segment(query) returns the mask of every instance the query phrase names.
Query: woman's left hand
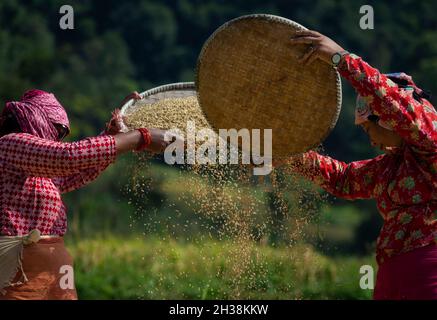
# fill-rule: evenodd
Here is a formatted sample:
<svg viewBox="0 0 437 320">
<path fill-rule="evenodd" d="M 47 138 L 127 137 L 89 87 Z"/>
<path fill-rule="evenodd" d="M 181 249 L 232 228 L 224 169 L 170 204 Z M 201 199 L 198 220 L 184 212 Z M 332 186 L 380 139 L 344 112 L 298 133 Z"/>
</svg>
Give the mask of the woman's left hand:
<svg viewBox="0 0 437 320">
<path fill-rule="evenodd" d="M 123 119 L 119 107 L 112 112 L 112 116 L 110 120 L 106 125 L 106 128 L 105 133 L 110 135 L 114 135 L 122 132 L 123 124 Z M 120 105 L 120 108 L 128 101 L 132 99 L 135 100 L 140 100 L 141 98 L 140 94 L 136 91 L 134 91 L 124 98 Z"/>
<path fill-rule="evenodd" d="M 112 116 L 110 120 L 106 125 L 106 128 L 105 133 L 109 135 L 115 135 L 122 132 L 123 124 L 122 126 L 123 120 L 123 119 L 121 115 L 120 109 L 116 109 L 112 112 Z"/>
<path fill-rule="evenodd" d="M 332 57 L 335 53 L 340 52 L 345 50 L 333 40 L 323 35 L 318 32 L 310 30 L 297 30 L 294 36 L 291 40 L 291 44 L 309 44 L 308 50 L 299 60 L 299 62 L 306 64 L 312 63 L 314 60 L 319 59 L 329 64 L 332 64 Z"/>
</svg>

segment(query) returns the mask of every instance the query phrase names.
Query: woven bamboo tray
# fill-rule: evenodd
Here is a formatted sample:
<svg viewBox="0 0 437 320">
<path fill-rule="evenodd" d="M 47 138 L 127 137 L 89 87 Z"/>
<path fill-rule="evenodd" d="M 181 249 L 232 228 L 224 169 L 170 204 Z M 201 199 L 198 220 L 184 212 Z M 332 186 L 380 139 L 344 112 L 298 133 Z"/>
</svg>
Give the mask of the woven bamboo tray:
<svg viewBox="0 0 437 320">
<path fill-rule="evenodd" d="M 194 82 L 183 82 L 177 83 L 169 84 L 157 87 L 140 93 L 141 98 L 141 102 L 152 104 L 157 102 L 163 99 L 174 98 L 181 98 L 195 96 L 197 95 Z M 130 100 L 122 106 L 121 111 L 121 115 L 124 117 L 135 112 L 140 105 L 133 100 Z M 123 124 L 122 132 L 126 132 L 130 130 L 126 124 Z"/>
<path fill-rule="evenodd" d="M 228 22 L 215 31 L 203 46 L 198 60 L 196 76 L 196 85 L 199 103 L 208 121 L 214 129 L 273 129 L 273 157 L 283 157 L 304 152 L 319 145 L 335 126 L 341 109 L 341 84 L 339 75 L 333 67 L 318 60 L 305 67 L 297 59 L 304 54 L 308 47 L 304 45 L 291 45 L 290 40 L 296 30 L 307 29 L 294 21 L 272 15 L 258 14 L 241 17 Z"/>
</svg>

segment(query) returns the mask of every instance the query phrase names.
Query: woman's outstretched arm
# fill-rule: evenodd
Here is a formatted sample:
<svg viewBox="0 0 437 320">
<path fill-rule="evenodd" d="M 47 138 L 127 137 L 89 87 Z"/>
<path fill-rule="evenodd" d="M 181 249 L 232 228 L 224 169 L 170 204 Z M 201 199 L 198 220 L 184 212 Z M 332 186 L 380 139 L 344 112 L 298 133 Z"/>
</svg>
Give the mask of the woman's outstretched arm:
<svg viewBox="0 0 437 320">
<path fill-rule="evenodd" d="M 386 156 L 384 155 L 371 159 L 347 163 L 330 158 L 313 151 L 294 157 L 288 161 L 294 172 L 310 180 L 328 192 L 337 197 L 350 200 L 374 198 L 380 187 L 377 183 L 377 179 L 378 173 L 383 166 Z"/>
<path fill-rule="evenodd" d="M 65 143 L 43 139 L 26 133 L 17 133 L 6 135 L 0 139 L 0 161 L 10 170 L 14 170 L 21 171 L 30 176 L 36 176 L 49 178 L 64 177 L 80 173 L 82 171 L 102 166 L 107 166 L 115 161 L 117 156 L 132 150 L 137 150 L 144 142 L 144 138 L 140 131 L 135 130 L 127 133 L 120 133 L 114 136 L 106 135 L 84 139 L 76 142 L 69 143 Z M 165 131 L 157 129 L 150 129 L 151 143 L 147 146 L 147 150 L 154 152 L 162 152 L 165 148 L 168 142 L 165 141 Z"/>
<path fill-rule="evenodd" d="M 119 109 L 115 109 L 112 113 L 112 117 L 106 126 L 106 129 L 99 135 L 111 135 L 115 137 L 116 149 L 117 156 L 135 148 L 138 148 L 138 143 L 143 142 L 141 137 L 138 136 L 138 132 L 133 131 L 126 134 L 122 134 L 123 122 L 123 118 Z M 95 180 L 108 166 L 108 164 L 103 164 L 95 167 L 82 170 L 78 173 L 66 176 L 58 177 L 52 179 L 55 185 L 57 186 L 61 193 L 69 192 L 80 188 Z M 163 146 L 158 143 L 160 141 L 166 143 L 163 141 L 165 131 L 153 129 L 149 129 L 151 142 L 148 147 L 149 151 L 153 151 L 154 148 L 160 150 L 155 150 L 155 152 L 160 152 Z M 129 99 L 138 100 L 142 98 L 137 92 L 133 92 L 127 96 L 120 105 L 120 109 Z M 140 141 L 136 140 L 140 137 Z"/>
<path fill-rule="evenodd" d="M 57 186 L 61 193 L 67 193 L 78 189 L 90 183 L 96 179 L 109 165 L 105 163 L 92 168 L 84 169 L 77 173 L 71 175 L 53 178 L 53 183 Z M 116 152 L 118 156 L 129 151 L 137 149 L 143 143 L 141 134 L 137 131 L 133 131 L 126 134 L 119 133 L 114 136 L 116 147 Z M 161 138 L 159 134 L 163 131 L 158 131 L 151 129 L 152 143 L 156 144 L 156 140 Z M 149 148 L 153 148 L 153 146 L 149 146 Z"/>
</svg>

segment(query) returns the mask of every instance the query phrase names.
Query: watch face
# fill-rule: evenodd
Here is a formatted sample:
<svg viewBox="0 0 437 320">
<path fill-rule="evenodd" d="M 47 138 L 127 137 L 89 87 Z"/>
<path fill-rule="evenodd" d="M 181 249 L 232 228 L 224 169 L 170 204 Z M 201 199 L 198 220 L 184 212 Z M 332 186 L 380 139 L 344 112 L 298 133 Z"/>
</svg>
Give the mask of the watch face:
<svg viewBox="0 0 437 320">
<path fill-rule="evenodd" d="M 332 58 L 332 62 L 335 64 L 338 64 L 339 63 L 341 59 L 341 55 L 337 53 L 335 54 L 334 54 Z"/>
</svg>

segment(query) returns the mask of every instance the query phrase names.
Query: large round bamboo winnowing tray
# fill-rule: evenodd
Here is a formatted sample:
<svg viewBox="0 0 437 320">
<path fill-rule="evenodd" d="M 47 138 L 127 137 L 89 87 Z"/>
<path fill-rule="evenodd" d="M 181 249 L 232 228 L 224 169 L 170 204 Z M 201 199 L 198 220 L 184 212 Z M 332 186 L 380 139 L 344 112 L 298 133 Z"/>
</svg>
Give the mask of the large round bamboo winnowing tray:
<svg viewBox="0 0 437 320">
<path fill-rule="evenodd" d="M 131 99 L 127 102 L 121 107 L 121 114 L 124 118 L 134 113 L 145 104 L 154 104 L 164 99 L 193 97 L 196 96 L 196 91 L 194 82 L 182 82 L 178 83 L 175 83 L 164 85 L 150 89 L 141 93 L 141 104 Z M 130 127 L 123 121 L 122 126 L 122 131 L 126 132 L 130 130 L 135 129 Z M 175 125 L 169 122 L 167 130 L 171 128 Z"/>
<path fill-rule="evenodd" d="M 273 157 L 284 157 L 304 152 L 319 145 L 335 126 L 341 109 L 341 81 L 338 73 L 332 66 L 319 60 L 305 66 L 297 60 L 308 50 L 308 45 L 293 45 L 290 40 L 296 30 L 306 30 L 306 28 L 295 22 L 278 16 L 260 14 L 241 17 L 228 22 L 215 31 L 205 43 L 198 59 L 196 82 L 199 103 L 208 121 L 215 130 L 224 129 L 272 129 Z"/>
</svg>

